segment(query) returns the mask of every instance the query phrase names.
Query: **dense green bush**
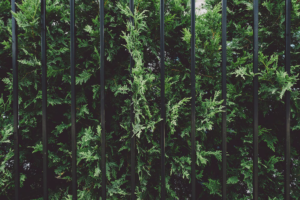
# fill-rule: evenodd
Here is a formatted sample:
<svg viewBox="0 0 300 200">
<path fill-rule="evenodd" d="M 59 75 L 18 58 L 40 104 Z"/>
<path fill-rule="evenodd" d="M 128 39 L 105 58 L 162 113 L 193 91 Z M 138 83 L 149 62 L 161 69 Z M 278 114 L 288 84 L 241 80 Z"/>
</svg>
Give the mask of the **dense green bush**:
<svg viewBox="0 0 300 200">
<path fill-rule="evenodd" d="M 139 199 L 159 199 L 160 183 L 160 123 L 159 10 L 159 0 L 135 1 L 135 23 L 133 27 L 128 22 L 129 14 L 128 1 L 105 0 L 105 59 L 106 125 L 107 195 L 108 199 L 130 199 L 130 102 L 133 101 L 134 115 L 133 130 L 137 137 L 136 142 L 137 179 L 136 194 Z M 298 80 L 300 57 L 300 5 L 298 0 L 292 0 L 292 72 L 289 78 L 284 71 L 285 27 L 285 1 L 273 1 L 261 0 L 259 7 L 259 193 L 260 199 L 283 199 L 285 124 L 285 112 L 284 95 L 286 91 L 291 91 L 291 112 L 292 136 L 291 199 L 300 199 L 299 177 L 300 171 L 299 154 L 300 136 L 300 84 Z M 253 5 L 251 1 L 236 0 L 228 2 L 227 74 L 228 168 L 228 199 L 252 199 L 252 126 L 253 106 L 252 67 Z M 166 179 L 168 199 L 186 199 L 190 194 L 190 147 L 190 118 L 191 114 L 190 95 L 190 0 L 169 0 L 165 2 L 166 98 Z M 221 199 L 221 115 L 222 109 L 221 92 L 221 1 L 206 0 L 206 13 L 196 17 L 196 95 L 197 199 Z M 95 199 L 100 196 L 101 187 L 100 150 L 101 139 L 100 114 L 99 1 L 76 0 L 76 34 L 77 38 L 76 65 L 77 118 L 78 178 L 78 199 Z M 70 88 L 70 69 L 69 2 L 65 0 L 47 0 L 47 37 L 49 158 L 49 182 L 50 199 L 71 199 L 71 165 L 70 105 L 71 101 Z M 18 0 L 18 11 L 14 14 L 19 26 L 18 33 L 20 154 L 22 199 L 42 199 L 42 182 L 41 103 L 40 4 L 39 0 Z M 1 0 L 0 5 L 0 65 L 1 69 L 0 130 L 0 199 L 13 199 L 14 185 L 13 177 L 12 80 L 11 49 L 11 17 L 9 0 Z M 129 56 L 131 52 L 135 61 L 132 81 L 129 72 Z"/>
</svg>

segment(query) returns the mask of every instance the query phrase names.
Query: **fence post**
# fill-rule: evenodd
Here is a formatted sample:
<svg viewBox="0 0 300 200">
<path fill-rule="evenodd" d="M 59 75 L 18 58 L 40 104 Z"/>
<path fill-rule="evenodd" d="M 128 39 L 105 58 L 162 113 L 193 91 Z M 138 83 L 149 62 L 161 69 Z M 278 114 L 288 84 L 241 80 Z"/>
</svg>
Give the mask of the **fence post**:
<svg viewBox="0 0 300 200">
<path fill-rule="evenodd" d="M 226 94 L 227 96 L 226 81 L 226 67 L 227 57 L 226 53 L 227 43 L 226 44 L 227 34 L 226 32 L 227 28 L 227 0 L 222 0 L 222 98 L 223 102 L 224 110 L 222 113 L 222 200 L 226 200 L 226 196 L 227 176 L 227 163 L 226 159 L 227 145 L 227 124 L 226 120 L 227 116 L 226 99 L 227 101 Z"/>
<path fill-rule="evenodd" d="M 256 200 L 258 199 L 258 77 L 256 74 L 253 79 L 253 102 L 254 106 L 253 125 L 253 151 L 254 149 L 253 155 L 254 153 L 253 160 L 253 199 Z M 254 0 L 254 13 L 253 20 L 254 18 L 253 38 L 254 42 L 253 51 L 253 71 L 254 73 L 258 73 L 258 0 Z"/>
<path fill-rule="evenodd" d="M 290 159 L 291 161 L 290 154 L 290 91 L 286 91 L 285 99 L 286 111 L 286 137 L 285 158 L 285 193 L 284 191 L 285 200 L 289 200 L 290 198 Z M 290 57 L 291 36 L 291 2 L 290 0 L 286 0 L 285 4 L 286 12 L 285 21 L 286 19 L 286 24 L 285 37 L 286 41 L 285 58 L 285 69 L 289 77 L 290 75 L 290 64 L 291 66 Z"/>
<path fill-rule="evenodd" d="M 41 54 L 42 76 L 42 129 L 43 151 L 43 196 L 44 200 L 48 200 L 48 179 L 47 181 L 48 175 L 48 146 L 47 125 L 47 72 L 46 51 L 46 0 L 41 0 Z"/>
<path fill-rule="evenodd" d="M 195 166 L 196 159 L 195 144 L 195 131 L 196 133 L 195 124 L 195 96 L 195 0 L 191 0 L 191 97 L 192 95 L 191 104 L 191 174 L 192 194 L 192 200 L 196 200 L 196 194 L 195 185 L 196 181 Z"/>
<path fill-rule="evenodd" d="M 14 167 L 15 175 L 14 173 L 15 191 L 15 199 L 17 200 L 19 199 L 20 183 L 19 161 L 19 144 L 18 123 L 19 125 L 18 118 L 18 65 L 17 61 L 18 53 L 17 51 L 18 45 L 17 26 L 16 19 L 15 19 L 12 14 L 12 55 L 13 75 L 13 121 L 14 141 Z M 15 0 L 11 0 L 11 8 L 12 12 L 16 12 L 16 4 Z"/>
<path fill-rule="evenodd" d="M 75 0 L 70 0 L 70 19 L 71 17 L 70 24 L 71 44 L 70 55 L 71 61 L 71 121 L 72 125 L 71 130 L 72 139 L 71 137 L 72 143 L 72 194 L 73 200 L 77 200 L 77 178 L 76 174 L 77 170 L 76 163 L 76 157 L 77 155 L 76 150 L 77 152 L 76 145 L 76 104 L 75 83 L 76 85 L 75 78 L 75 48 L 76 44 L 75 37 Z"/>
<path fill-rule="evenodd" d="M 104 58 L 105 53 L 104 46 L 104 0 L 100 0 L 100 74 L 101 94 L 101 131 L 102 129 L 101 137 L 102 135 L 101 142 L 101 156 L 102 184 L 102 200 L 106 200 L 106 159 L 105 146 L 106 142 L 105 135 L 105 88 L 105 83 L 104 76 L 105 78 L 104 69 L 104 62 L 105 56 Z"/>
<path fill-rule="evenodd" d="M 161 77 L 161 119 L 162 117 L 161 126 L 161 199 L 164 200 L 166 195 L 165 192 L 165 124 L 166 118 L 165 120 L 166 115 L 165 110 L 165 79 L 164 75 L 165 75 L 164 54 L 165 51 L 164 46 L 164 0 L 160 0 L 160 57 Z"/>
<path fill-rule="evenodd" d="M 130 119 L 131 125 L 130 125 L 132 133 L 131 136 L 131 200 L 135 200 L 136 199 L 135 196 L 134 191 L 135 193 L 135 137 L 132 128 L 132 124 L 134 121 L 133 110 L 133 106 L 132 101 L 131 99 L 130 110 Z M 134 61 L 131 55 L 130 57 L 130 71 L 131 81 L 133 81 L 132 74 L 132 69 L 134 66 Z M 134 0 L 130 0 L 129 5 L 131 11 L 134 15 Z M 132 25 L 134 25 L 134 21 L 133 17 L 130 17 L 130 22 L 131 20 Z M 131 95 L 132 97 L 132 92 Z"/>
</svg>

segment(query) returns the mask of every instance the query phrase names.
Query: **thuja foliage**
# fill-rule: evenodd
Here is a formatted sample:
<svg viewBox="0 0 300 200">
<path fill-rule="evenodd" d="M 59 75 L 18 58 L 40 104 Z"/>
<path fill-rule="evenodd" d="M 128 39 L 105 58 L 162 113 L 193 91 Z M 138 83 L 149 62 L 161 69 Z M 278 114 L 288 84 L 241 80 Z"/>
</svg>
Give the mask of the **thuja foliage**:
<svg viewBox="0 0 300 200">
<path fill-rule="evenodd" d="M 160 199 L 160 132 L 161 128 L 160 105 L 160 71 L 159 0 L 135 1 L 135 12 L 133 16 L 128 7 L 129 1 L 105 1 L 105 44 L 106 152 L 106 172 L 100 171 L 101 147 L 100 104 L 99 1 L 76 0 L 76 102 L 78 199 L 99 199 L 101 190 L 101 173 L 107 173 L 107 199 L 130 199 L 130 141 L 132 131 L 136 138 L 136 186 L 135 193 L 138 199 Z M 291 75 L 287 75 L 284 68 L 285 32 L 285 1 L 260 0 L 259 6 L 259 111 L 259 199 L 283 200 L 284 182 L 285 107 L 284 98 L 286 91 L 291 92 L 291 199 L 300 199 L 300 165 L 299 161 L 300 105 L 299 59 L 300 39 L 300 1 L 292 0 Z M 0 199 L 13 199 L 14 186 L 13 171 L 13 126 L 12 103 L 11 14 L 15 15 L 18 25 L 19 116 L 21 191 L 22 199 L 42 199 L 42 126 L 41 55 L 40 0 L 17 0 L 17 13 L 10 13 L 10 0 L 1 0 L 0 5 L 0 64 L 1 70 L 0 125 Z M 227 148 L 227 175 L 228 199 L 252 199 L 253 146 L 253 85 L 253 2 L 242 0 L 228 1 L 227 50 Z M 166 179 L 167 199 L 185 199 L 190 197 L 191 132 L 190 23 L 190 0 L 166 0 L 165 5 L 165 52 L 166 76 L 165 83 L 166 105 Z M 206 0 L 205 13 L 196 15 L 196 177 L 197 199 L 221 199 L 221 114 L 223 110 L 221 96 L 221 43 L 221 2 L 216 0 Z M 71 129 L 70 113 L 71 109 L 70 78 L 70 9 L 68 0 L 47 0 L 47 57 L 49 160 L 49 199 L 71 199 Z M 133 104 L 133 123 L 130 122 L 130 108 Z M 130 71 L 130 54 L 133 58 L 134 66 Z M 129 22 L 129 16 L 134 17 L 134 25 Z"/>
</svg>

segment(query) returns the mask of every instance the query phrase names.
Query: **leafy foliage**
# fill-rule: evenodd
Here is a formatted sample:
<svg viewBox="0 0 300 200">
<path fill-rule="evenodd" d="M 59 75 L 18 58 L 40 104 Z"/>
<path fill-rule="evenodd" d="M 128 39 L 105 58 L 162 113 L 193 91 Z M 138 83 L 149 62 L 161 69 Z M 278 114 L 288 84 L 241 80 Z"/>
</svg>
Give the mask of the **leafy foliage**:
<svg viewBox="0 0 300 200">
<path fill-rule="evenodd" d="M 132 130 L 136 137 L 136 184 L 135 193 L 138 199 L 159 199 L 160 189 L 160 71 L 159 0 L 135 1 L 135 13 L 131 13 L 126 0 L 118 1 L 105 1 L 105 59 L 106 157 L 107 199 L 130 199 L 130 142 Z M 42 199 L 42 125 L 41 121 L 42 109 L 40 35 L 40 0 L 18 0 L 18 12 L 10 13 L 10 1 L 2 0 L 0 4 L 0 77 L 2 82 L 0 102 L 0 199 L 13 199 L 14 186 L 13 171 L 13 141 L 11 35 L 11 14 L 16 17 L 18 25 L 19 126 L 20 140 L 21 190 L 24 199 Z M 259 177 L 260 199 L 283 199 L 285 124 L 285 110 L 284 97 L 287 90 L 291 92 L 291 153 L 292 157 L 291 176 L 291 195 L 293 199 L 300 199 L 299 177 L 300 167 L 299 159 L 300 103 L 299 61 L 300 37 L 300 3 L 296 0 L 292 0 L 291 76 L 284 71 L 285 29 L 284 1 L 261 0 L 259 7 L 259 124 Z M 227 141 L 228 167 L 227 175 L 228 199 L 252 199 L 253 148 L 252 141 L 253 105 L 252 101 L 253 57 L 253 3 L 243 0 L 228 1 L 227 50 Z M 191 147 L 190 134 L 191 130 L 190 77 L 190 0 L 167 0 L 165 4 L 165 55 L 166 75 L 165 84 L 166 106 L 166 177 L 167 199 L 187 199 L 191 193 L 190 183 L 191 165 L 190 153 Z M 206 13 L 196 16 L 196 173 L 197 199 L 218 199 L 221 195 L 221 113 L 223 109 L 221 97 L 221 39 L 221 5 L 219 0 L 206 0 Z M 76 107 L 78 199 L 99 199 L 101 188 L 101 149 L 100 102 L 99 1 L 77 0 L 76 5 Z M 70 69 L 69 2 L 65 0 L 47 0 L 47 55 L 49 162 L 49 189 L 50 199 L 72 199 L 71 184 L 71 132 L 70 108 L 71 101 L 70 82 Z M 130 122 L 130 110 L 133 106 L 133 123 Z M 135 66 L 130 70 L 130 54 Z M 134 25 L 128 20 L 133 17 Z"/>
</svg>

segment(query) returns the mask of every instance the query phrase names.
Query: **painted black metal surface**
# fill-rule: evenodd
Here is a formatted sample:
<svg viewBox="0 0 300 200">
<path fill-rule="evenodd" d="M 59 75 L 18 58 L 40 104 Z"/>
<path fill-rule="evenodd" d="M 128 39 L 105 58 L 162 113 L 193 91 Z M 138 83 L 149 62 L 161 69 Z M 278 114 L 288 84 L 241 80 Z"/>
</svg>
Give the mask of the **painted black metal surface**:
<svg viewBox="0 0 300 200">
<path fill-rule="evenodd" d="M 258 76 L 256 75 L 253 79 L 253 105 L 254 109 L 253 116 L 253 198 L 254 200 L 258 200 Z M 254 42 L 253 51 L 253 71 L 254 73 L 258 73 L 258 0 L 254 0 L 254 4 L 253 17 L 254 21 L 253 30 L 253 44 Z"/>
<path fill-rule="evenodd" d="M 102 200 L 106 200 L 106 155 L 105 146 L 106 142 L 105 131 L 105 83 L 104 64 L 105 56 L 104 58 L 105 53 L 104 44 L 104 0 L 100 0 L 100 75 L 101 95 L 101 126 L 102 130 L 101 137 L 101 161 L 102 181 Z"/>
<path fill-rule="evenodd" d="M 160 0 L 160 57 L 161 77 L 161 119 L 162 117 L 161 126 L 161 199 L 164 200 L 166 195 L 165 192 L 165 124 L 166 118 L 165 120 L 166 115 L 165 110 L 165 74 L 164 55 L 164 51 L 165 53 L 164 46 L 164 0 Z"/>
<path fill-rule="evenodd" d="M 131 140 L 131 200 L 135 200 L 135 179 L 135 137 L 133 131 L 132 130 Z M 133 105 L 131 100 L 130 113 L 131 127 L 131 131 L 132 129 L 132 123 L 134 122 L 133 109 Z M 132 69 L 134 66 L 134 61 L 131 55 L 130 57 L 130 75 L 132 76 Z M 130 0 L 129 5 L 131 12 L 134 13 L 134 0 Z M 134 20 L 133 17 L 130 17 L 130 21 L 134 24 Z M 131 79 L 133 81 L 132 77 Z"/>
<path fill-rule="evenodd" d="M 12 55 L 13 77 L 13 121 L 14 143 L 14 170 L 15 192 L 15 199 L 18 200 L 20 196 L 19 197 L 20 185 L 20 180 L 19 161 L 19 144 L 18 123 L 18 65 L 17 61 L 18 53 L 17 49 L 18 47 L 17 26 L 17 24 L 16 20 L 12 15 Z M 11 8 L 12 12 L 16 12 L 16 4 L 15 0 L 11 0 Z"/>
<path fill-rule="evenodd" d="M 77 173 L 76 159 L 77 155 L 76 142 L 76 104 L 75 83 L 75 52 L 76 54 L 75 48 L 76 44 L 75 43 L 75 0 L 70 0 L 70 28 L 71 40 L 70 55 L 71 61 L 70 59 L 71 67 L 71 125 L 72 123 L 71 130 L 72 151 L 72 194 L 73 200 L 77 200 L 77 178 L 76 171 Z"/>
<path fill-rule="evenodd" d="M 226 86 L 226 63 L 227 59 L 226 55 L 227 43 L 226 44 L 227 35 L 226 30 L 227 32 L 227 9 L 226 11 L 227 5 L 227 0 L 222 0 L 222 97 L 224 109 L 224 111 L 222 114 L 222 200 L 226 200 L 226 195 L 227 175 L 226 177 L 227 169 L 226 155 L 227 147 L 227 140 L 226 123 L 226 119 L 227 115 L 226 110 L 226 97 L 227 93 Z"/>
<path fill-rule="evenodd" d="M 191 97 L 192 95 L 191 104 L 191 162 L 191 174 L 192 194 L 192 200 L 196 200 L 196 191 L 195 187 L 196 179 L 195 168 L 196 158 L 195 145 L 196 147 L 195 136 L 196 129 L 195 126 L 195 118 L 196 120 L 195 113 L 195 63 L 195 0 L 191 0 Z"/>
<path fill-rule="evenodd" d="M 285 155 L 285 193 L 284 191 L 285 200 L 289 200 L 290 198 L 290 163 L 291 159 L 290 154 L 290 114 L 290 92 L 286 91 L 285 97 L 286 113 L 286 134 Z M 291 0 L 286 0 L 286 6 L 285 4 L 286 10 L 286 15 L 285 19 L 286 21 L 286 30 L 285 37 L 286 41 L 285 58 L 285 69 L 288 75 L 290 76 L 290 67 L 291 63 L 290 58 L 290 53 L 291 47 L 290 49 L 291 43 Z"/>
<path fill-rule="evenodd" d="M 46 0 L 41 0 L 41 54 L 42 76 L 42 132 L 43 154 L 43 196 L 44 200 L 48 200 L 48 145 L 47 124 L 47 68 L 46 53 L 47 49 L 46 38 Z"/>
</svg>

